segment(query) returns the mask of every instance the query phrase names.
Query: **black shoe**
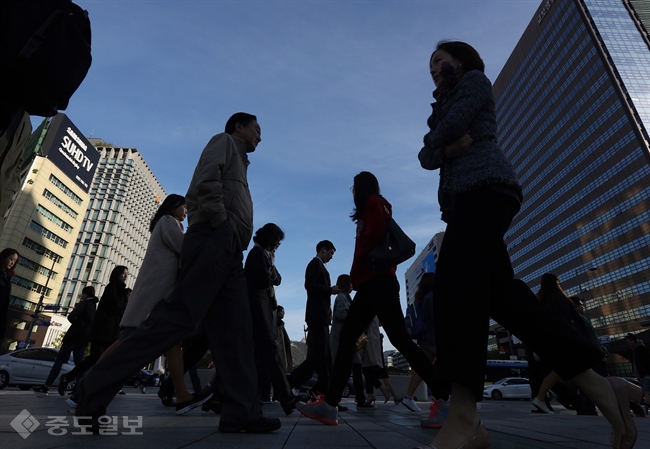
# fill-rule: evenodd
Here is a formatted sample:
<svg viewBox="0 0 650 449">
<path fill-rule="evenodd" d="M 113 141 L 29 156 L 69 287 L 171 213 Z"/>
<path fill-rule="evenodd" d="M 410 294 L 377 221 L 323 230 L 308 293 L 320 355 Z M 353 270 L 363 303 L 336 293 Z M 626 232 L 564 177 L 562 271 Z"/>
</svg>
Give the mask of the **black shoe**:
<svg viewBox="0 0 650 449">
<path fill-rule="evenodd" d="M 116 394 L 122 395 L 126 395 L 126 394 L 122 389 Z"/>
<path fill-rule="evenodd" d="M 38 396 L 36 397 L 41 397 L 48 396 L 48 392 L 49 390 L 47 387 L 43 386 L 34 386 L 36 387 L 32 387 L 32 391 Z"/>
<path fill-rule="evenodd" d="M 158 390 L 158 396 L 161 400 L 163 406 L 171 407 L 172 406 L 176 407 L 176 402 L 174 401 L 172 396 L 168 396 L 163 394 L 162 390 Z"/>
<path fill-rule="evenodd" d="M 221 403 L 213 400 L 209 401 L 207 401 L 202 404 L 201 409 L 202 411 L 207 412 L 211 411 L 215 413 L 216 414 L 220 414 L 221 412 Z"/>
<path fill-rule="evenodd" d="M 251 433 L 269 433 L 281 428 L 281 422 L 279 418 L 270 418 L 262 417 L 260 419 L 243 423 L 228 423 L 220 420 L 218 430 L 222 433 L 238 433 L 242 432 Z"/>
<path fill-rule="evenodd" d="M 211 392 L 207 392 L 202 394 L 194 394 L 192 399 L 181 403 L 176 403 L 176 415 L 180 415 L 184 414 L 208 401 L 212 397 L 213 393 Z"/>
<path fill-rule="evenodd" d="M 344 406 L 343 406 L 339 404 L 337 407 L 337 411 L 339 412 L 343 412 L 348 411 L 348 407 Z"/>
<path fill-rule="evenodd" d="M 289 415 L 295 410 L 297 402 L 300 400 L 296 397 L 294 396 L 288 401 L 280 404 L 283 410 L 287 416 Z"/>
<path fill-rule="evenodd" d="M 64 374 L 60 376 L 57 389 L 59 394 L 59 395 L 64 396 L 69 382 L 70 381 L 66 380 L 66 375 Z"/>
</svg>

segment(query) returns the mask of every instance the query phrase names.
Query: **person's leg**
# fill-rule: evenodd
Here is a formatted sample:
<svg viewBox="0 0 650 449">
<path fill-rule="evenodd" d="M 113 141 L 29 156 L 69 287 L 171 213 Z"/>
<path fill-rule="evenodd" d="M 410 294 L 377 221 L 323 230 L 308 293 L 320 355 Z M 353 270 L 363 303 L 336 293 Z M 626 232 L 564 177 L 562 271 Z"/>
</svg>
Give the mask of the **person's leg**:
<svg viewBox="0 0 650 449">
<path fill-rule="evenodd" d="M 220 291 L 229 273 L 234 260 L 241 260 L 241 253 L 236 246 L 234 231 L 228 221 L 213 230 L 209 225 L 201 222 L 191 226 L 185 236 L 181 255 L 182 265 L 176 285 L 169 297 L 160 301 L 155 305 L 148 318 L 126 339 L 89 372 L 82 386 L 82 397 L 77 410 L 77 416 L 104 415 L 107 406 L 121 387 L 124 380 L 143 366 L 162 354 L 184 338 L 193 333 L 215 301 L 216 296 Z"/>
<path fill-rule="evenodd" d="M 417 372 L 413 370 L 409 384 L 407 388 L 407 392 L 406 396 L 412 398 L 416 391 L 422 381 L 422 379 Z M 433 364 L 435 360 L 435 355 L 429 351 L 421 348 L 422 350 L 432 363 Z"/>
<path fill-rule="evenodd" d="M 49 388 L 53 384 L 61 370 L 62 365 L 69 360 L 70 356 L 74 349 L 74 344 L 63 344 L 60 349 L 58 353 L 54 363 L 46 380 L 43 387 Z"/>
<path fill-rule="evenodd" d="M 222 431 L 225 425 L 237 425 L 262 418 L 261 401 L 257 393 L 257 375 L 256 371 L 252 319 L 242 261 L 242 253 L 238 254 L 227 268 L 226 277 L 216 299 L 205 316 L 205 330 L 209 342 L 218 379 L 218 384 L 222 405 L 220 427 Z"/>
<path fill-rule="evenodd" d="M 352 372 L 353 382 L 355 390 L 355 401 L 358 405 L 365 403 L 364 384 L 362 374 L 362 363 L 353 363 L 352 368 Z"/>
<path fill-rule="evenodd" d="M 330 405 L 337 406 L 341 399 L 341 395 L 347 383 L 352 366 L 352 358 L 357 339 L 366 330 L 370 323 L 376 315 L 374 303 L 374 290 L 367 284 L 372 284 L 375 280 L 371 280 L 359 288 L 349 309 L 345 324 L 342 328 L 335 360 L 325 401 Z"/>
<path fill-rule="evenodd" d="M 188 371 L 194 394 L 198 394 L 201 392 L 202 388 L 199 375 L 198 374 L 198 368 L 197 364 L 193 364 Z"/>
<path fill-rule="evenodd" d="M 321 351 L 316 346 L 318 342 L 316 335 L 318 331 L 312 332 L 312 327 L 308 324 L 309 331 L 307 337 L 307 352 L 306 359 L 291 372 L 288 379 L 289 383 L 292 388 L 298 388 L 308 380 L 311 378 L 317 366 L 318 358 L 316 354 Z M 320 326 L 317 324 L 313 324 L 314 327 Z"/>
<path fill-rule="evenodd" d="M 322 393 L 326 391 L 329 384 L 330 374 L 329 334 L 329 326 L 321 324 L 318 325 L 310 324 L 310 333 L 313 337 L 311 341 L 315 342 L 313 356 L 316 361 L 315 365 L 315 369 L 318 379 L 312 390 Z"/>
<path fill-rule="evenodd" d="M 258 364 L 258 390 L 267 396 L 261 396 L 266 401 L 270 395 L 270 386 L 272 382 L 274 395 L 284 405 L 292 399 L 291 390 L 284 371 L 278 350 L 277 342 L 273 335 L 273 315 L 271 299 L 263 295 L 249 295 L 254 335 L 255 353 Z"/>
<path fill-rule="evenodd" d="M 77 379 L 81 377 L 85 372 L 96 364 L 105 350 L 107 345 L 97 341 L 91 342 L 91 343 L 89 356 L 85 358 L 81 364 L 75 366 L 75 368 L 66 374 L 65 378 L 69 381 L 73 379 Z"/>
<path fill-rule="evenodd" d="M 77 345 L 73 348 L 73 352 L 72 353 L 75 366 L 77 366 L 83 363 L 84 358 L 86 349 L 87 348 L 87 344 L 80 344 L 82 345 Z"/>
<path fill-rule="evenodd" d="M 551 390 L 556 383 L 562 379 L 555 371 L 551 371 L 551 373 L 546 376 L 542 382 L 538 393 L 535 398 L 542 403 L 545 401 L 547 393 Z"/>
<path fill-rule="evenodd" d="M 396 278 L 389 276 L 377 277 L 373 290 L 375 300 L 377 315 L 385 330 L 387 336 L 396 349 L 402 353 L 413 369 L 424 379 L 429 383 L 433 382 L 434 374 L 434 369 L 430 360 L 425 354 L 413 341 L 408 335 L 404 321 L 404 317 L 399 298 L 399 284 Z"/>
<path fill-rule="evenodd" d="M 449 220 L 436 268 L 434 291 L 434 322 L 436 338 L 437 358 L 434 368 L 435 377 L 431 382 L 423 375 L 436 398 L 443 396 L 451 389 L 451 398 L 448 419 L 431 444 L 440 449 L 455 448 L 467 441 L 479 428 L 479 418 L 475 402 L 482 400 L 487 352 L 485 348 L 491 310 L 490 298 L 494 297 L 492 290 L 494 279 L 512 278 L 512 268 L 508 260 L 501 264 L 494 263 L 503 245 L 503 237 L 518 209 L 517 201 L 507 196 L 488 190 L 478 190 L 457 195 L 454 209 Z"/>
<path fill-rule="evenodd" d="M 196 365 L 203 357 L 209 348 L 208 340 L 204 330 L 204 326 L 200 325 L 198 332 L 194 335 L 185 339 L 182 346 L 183 356 L 183 368 L 184 372 L 188 371 L 190 367 Z M 169 376 L 163 381 L 158 394 L 160 398 L 166 397 L 171 398 L 174 394 L 174 388 L 171 376 Z"/>
<path fill-rule="evenodd" d="M 176 392 L 177 403 L 183 403 L 192 400 L 193 396 L 186 388 L 184 377 L 183 362 L 183 358 L 180 343 L 167 351 L 166 355 L 171 378 Z"/>
</svg>

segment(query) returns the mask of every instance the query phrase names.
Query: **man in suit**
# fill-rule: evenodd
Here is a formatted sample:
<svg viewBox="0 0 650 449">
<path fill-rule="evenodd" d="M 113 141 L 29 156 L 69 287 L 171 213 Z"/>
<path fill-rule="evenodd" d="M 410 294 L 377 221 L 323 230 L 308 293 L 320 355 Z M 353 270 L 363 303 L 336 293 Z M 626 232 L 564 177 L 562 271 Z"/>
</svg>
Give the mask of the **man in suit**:
<svg viewBox="0 0 650 449">
<path fill-rule="evenodd" d="M 298 387 L 311 378 L 315 370 L 318 375 L 318 380 L 312 389 L 313 394 L 319 395 L 326 390 L 329 382 L 330 359 L 329 354 L 329 327 L 331 320 L 331 296 L 342 292 L 336 285 L 332 286 L 329 274 L 325 266 L 332 258 L 336 249 L 331 241 L 325 240 L 318 243 L 316 247 L 317 254 L 308 264 L 305 275 L 305 288 L 307 292 L 307 299 L 305 319 L 308 327 L 308 334 L 307 341 L 308 349 L 307 356 L 304 362 L 293 370 L 289 378 L 290 385 L 294 388 Z"/>
</svg>

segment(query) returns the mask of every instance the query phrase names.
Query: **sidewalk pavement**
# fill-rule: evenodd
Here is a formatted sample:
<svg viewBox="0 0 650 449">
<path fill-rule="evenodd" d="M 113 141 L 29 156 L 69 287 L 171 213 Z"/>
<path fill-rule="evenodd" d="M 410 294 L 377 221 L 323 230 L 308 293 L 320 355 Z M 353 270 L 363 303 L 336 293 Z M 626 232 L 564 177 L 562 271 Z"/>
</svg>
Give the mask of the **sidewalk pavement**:
<svg viewBox="0 0 650 449">
<path fill-rule="evenodd" d="M 378 403 L 374 410 L 357 411 L 351 399 L 344 400 L 343 405 L 349 406 L 349 411 L 339 413 L 339 426 L 326 426 L 303 416 L 296 410 L 286 418 L 278 403 L 264 405 L 265 416 L 282 418 L 282 429 L 273 433 L 264 435 L 246 434 L 222 434 L 217 431 L 218 417 L 213 412 L 205 413 L 198 408 L 183 416 L 176 416 L 172 407 L 163 407 L 153 389 L 151 393 L 141 394 L 138 389 L 126 387 L 126 396 L 117 396 L 108 409 L 110 415 L 118 417 L 117 436 L 70 435 L 81 430 L 73 426 L 74 412 L 66 404 L 64 398 L 53 392 L 47 397 L 40 398 L 31 392 L 10 388 L 0 391 L 0 441 L 3 448 L 19 449 L 74 448 L 109 448 L 202 449 L 214 448 L 261 449 L 346 448 L 406 449 L 431 442 L 437 430 L 421 428 L 419 420 L 428 415 L 428 403 L 418 403 L 423 411 L 419 413 L 410 412 L 402 405 Z M 555 448 L 598 449 L 611 447 L 609 443 L 610 426 L 603 417 L 581 416 L 554 404 L 556 415 L 531 414 L 532 406 L 529 401 L 512 400 L 490 401 L 481 402 L 480 415 L 490 434 L 493 449 L 548 449 Z M 635 418 L 639 436 L 635 448 L 642 449 L 650 448 L 650 419 Z M 121 434 L 130 430 L 123 425 L 123 415 L 132 420 L 142 417 L 142 427 L 132 429 L 143 434 L 130 436 Z M 14 429 L 11 422 L 21 430 L 26 439 Z M 51 434 L 65 431 L 65 435 L 56 436 Z M 59 427 L 50 425 L 59 422 Z"/>
</svg>

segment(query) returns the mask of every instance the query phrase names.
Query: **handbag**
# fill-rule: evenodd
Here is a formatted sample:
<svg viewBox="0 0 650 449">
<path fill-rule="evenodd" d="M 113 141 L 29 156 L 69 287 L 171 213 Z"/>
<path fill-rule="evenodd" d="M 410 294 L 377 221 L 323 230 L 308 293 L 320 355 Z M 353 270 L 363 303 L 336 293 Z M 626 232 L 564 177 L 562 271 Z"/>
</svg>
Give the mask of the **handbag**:
<svg viewBox="0 0 650 449">
<path fill-rule="evenodd" d="M 365 332 L 360 335 L 355 344 L 355 346 L 354 351 L 357 352 L 365 348 L 369 341 L 367 334 Z"/>
<path fill-rule="evenodd" d="M 383 238 L 366 256 L 366 261 L 372 270 L 381 270 L 398 265 L 415 255 L 416 245 L 404 232 L 390 215 L 388 215 L 387 222 L 387 231 Z"/>
</svg>

